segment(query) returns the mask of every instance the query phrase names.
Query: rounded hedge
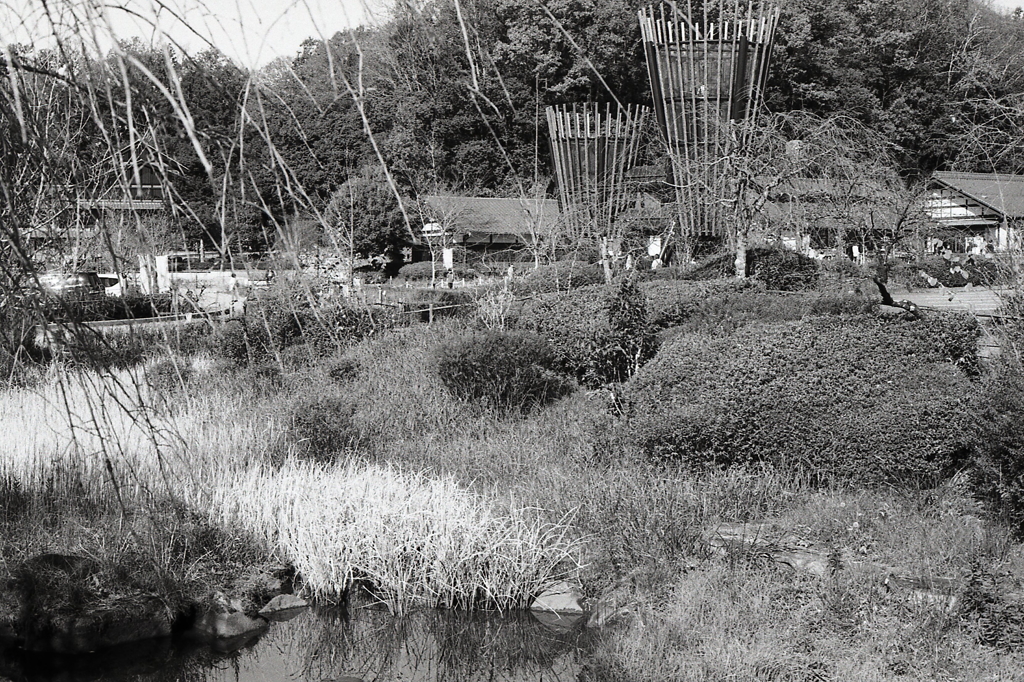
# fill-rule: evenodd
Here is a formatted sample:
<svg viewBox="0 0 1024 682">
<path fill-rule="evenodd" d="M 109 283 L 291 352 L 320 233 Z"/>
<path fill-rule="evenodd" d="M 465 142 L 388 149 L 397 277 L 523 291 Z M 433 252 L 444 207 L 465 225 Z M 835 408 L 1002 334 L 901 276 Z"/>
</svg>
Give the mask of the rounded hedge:
<svg viewBox="0 0 1024 682">
<path fill-rule="evenodd" d="M 782 324 L 749 326 L 722 337 L 691 333 L 672 340 L 628 385 L 625 398 L 630 414 L 630 439 L 651 458 L 686 462 L 695 466 L 741 464 L 758 461 L 805 468 L 823 480 L 932 484 L 968 459 L 972 449 L 970 407 L 973 389 L 965 368 L 976 367 L 973 345 L 978 330 L 958 316 L 934 318 L 926 321 L 884 321 L 870 316 L 817 318 Z"/>
<path fill-rule="evenodd" d="M 658 347 L 642 290 L 629 280 L 623 280 L 616 286 L 591 286 L 557 294 L 545 294 L 524 303 L 516 324 L 521 329 L 535 333 L 546 339 L 552 348 L 556 365 L 562 371 L 572 375 L 585 385 L 593 387 L 627 380 L 638 367 L 649 360 Z"/>
<path fill-rule="evenodd" d="M 440 264 L 433 265 L 429 260 L 404 265 L 398 271 L 398 276 L 410 281 L 429 281 L 433 275 L 438 282 L 443 282 L 446 275 L 446 269 Z M 453 268 L 456 279 L 475 279 L 478 275 L 475 269 L 456 263 Z"/>
<path fill-rule="evenodd" d="M 757 246 L 746 250 L 746 275 L 762 282 L 766 289 L 782 291 L 799 291 L 815 288 L 820 277 L 821 265 L 817 260 L 791 250 L 777 246 Z M 674 279 L 696 281 L 705 281 L 735 277 L 735 252 L 724 252 L 709 256 L 692 265 L 675 266 L 644 274 L 646 279 L 657 280 Z"/>
<path fill-rule="evenodd" d="M 521 266 L 515 269 L 516 274 L 513 279 L 512 286 L 514 293 L 521 295 L 561 292 L 606 282 L 602 266 L 578 261 L 559 261 L 548 265 L 527 269 L 524 274 Z"/>
<path fill-rule="evenodd" d="M 1024 368 L 1017 360 L 1001 362 L 985 379 L 980 395 L 976 431 L 979 453 L 973 475 L 973 481 L 978 498 L 1019 537 L 1024 537 L 1024 429 L 1020 428 L 1024 420 Z"/>
</svg>

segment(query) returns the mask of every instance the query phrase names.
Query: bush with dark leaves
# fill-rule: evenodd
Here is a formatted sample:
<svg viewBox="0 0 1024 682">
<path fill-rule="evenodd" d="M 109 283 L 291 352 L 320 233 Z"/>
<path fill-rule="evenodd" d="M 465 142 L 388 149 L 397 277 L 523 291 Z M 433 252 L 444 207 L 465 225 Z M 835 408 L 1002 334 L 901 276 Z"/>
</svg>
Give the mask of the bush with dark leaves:
<svg viewBox="0 0 1024 682">
<path fill-rule="evenodd" d="M 321 462 L 332 462 L 340 452 L 356 447 L 360 440 L 360 431 L 352 422 L 357 406 L 350 398 L 337 395 L 301 395 L 293 401 L 289 414 L 288 438 L 300 458 Z"/>
<path fill-rule="evenodd" d="M 571 383 L 556 371 L 554 353 L 544 339 L 535 335 L 518 332 L 489 331 L 477 333 L 467 337 L 442 343 L 436 350 L 437 371 L 444 386 L 457 399 L 469 402 L 476 402 L 501 411 L 525 413 L 536 407 L 552 402 L 571 391 Z"/>
<path fill-rule="evenodd" d="M 447 271 L 440 263 L 432 264 L 429 260 L 405 265 L 399 269 L 398 276 L 410 281 L 430 281 L 432 276 L 439 282 L 444 281 Z M 453 268 L 456 279 L 474 280 L 478 275 L 477 271 L 467 266 L 456 263 Z"/>
<path fill-rule="evenodd" d="M 819 277 L 819 262 L 798 252 L 778 247 L 758 247 L 748 251 L 747 264 L 749 275 L 762 282 L 766 289 L 780 291 L 800 291 L 812 289 L 817 285 Z"/>
<path fill-rule="evenodd" d="M 1024 422 L 1024 368 L 1017 360 L 1007 360 L 999 365 L 984 379 L 979 399 L 976 439 L 978 444 L 978 456 L 974 473 L 974 485 L 979 497 L 993 513 L 1007 524 L 1020 537 L 1024 537 L 1024 431 L 1021 427 Z"/>
<path fill-rule="evenodd" d="M 551 346 L 558 369 L 574 376 L 584 385 L 595 387 L 609 383 L 624 381 L 651 357 L 657 349 L 657 340 L 648 316 L 646 300 L 640 287 L 629 280 L 624 280 L 617 286 L 591 286 L 563 293 L 542 295 L 524 304 L 516 324 L 519 328 L 543 336 Z"/>
<path fill-rule="evenodd" d="M 819 280 L 820 268 L 818 261 L 793 251 L 775 246 L 757 246 L 747 250 L 745 275 L 761 281 L 766 289 L 782 291 L 800 291 L 814 288 Z M 694 264 L 664 268 L 644 275 L 645 279 L 659 280 L 672 279 L 699 281 L 723 279 L 735 277 L 735 253 L 725 252 L 711 255 Z"/>
<path fill-rule="evenodd" d="M 523 272 L 522 267 L 518 268 L 512 282 L 512 291 L 518 295 L 529 295 L 562 292 L 587 286 L 605 283 L 605 278 L 602 266 L 578 261 L 560 261 L 535 268 L 530 267 Z"/>
</svg>

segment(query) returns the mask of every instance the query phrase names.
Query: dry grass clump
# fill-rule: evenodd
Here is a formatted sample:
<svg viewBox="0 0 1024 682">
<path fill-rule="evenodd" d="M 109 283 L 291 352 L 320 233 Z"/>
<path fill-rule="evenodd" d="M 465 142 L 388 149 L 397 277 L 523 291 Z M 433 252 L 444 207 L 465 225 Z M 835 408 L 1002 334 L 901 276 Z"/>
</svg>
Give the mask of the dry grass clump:
<svg viewBox="0 0 1024 682">
<path fill-rule="evenodd" d="M 982 646 L 980 633 L 992 617 L 969 594 L 978 577 L 1021 575 L 1021 553 L 1006 529 L 984 523 L 973 513 L 978 509 L 956 479 L 942 488 L 927 492 L 806 490 L 775 509 L 765 506 L 753 518 L 773 517 L 779 526 L 811 543 L 825 543 L 841 550 L 845 568 L 824 579 L 788 572 L 756 553 L 694 563 L 676 572 L 669 596 L 655 585 L 637 588 L 636 622 L 610 634 L 597 652 L 595 680 L 664 681 L 728 678 L 797 680 L 986 679 L 1015 679 L 1024 657 L 1018 650 Z M 956 601 L 917 599 L 908 590 L 886 582 L 890 574 L 926 579 L 951 578 Z"/>
<path fill-rule="evenodd" d="M 840 574 L 824 581 L 752 565 L 719 563 L 684 574 L 667 597 L 638 608 L 638 617 L 630 626 L 610 632 L 596 652 L 593 679 L 638 682 L 674 682 L 727 679 L 774 680 L 934 680 L 1017 679 L 1024 659 L 1020 653 L 1008 653 L 977 644 L 970 614 L 945 610 L 937 605 L 915 603 L 887 590 L 880 580 L 857 574 Z"/>
<path fill-rule="evenodd" d="M 206 517 L 211 508 L 217 526 L 244 530 L 297 566 L 313 594 L 330 599 L 344 595 L 356 579 L 365 582 L 396 612 L 415 604 L 473 608 L 484 605 L 505 608 L 524 606 L 547 582 L 574 574 L 578 568 L 577 547 L 563 524 L 546 522 L 540 513 L 515 504 L 495 504 L 462 488 L 449 476 L 428 477 L 379 466 L 305 466 L 287 458 L 279 470 L 269 465 L 269 456 L 283 426 L 274 409 L 288 405 L 289 396 L 272 397 L 244 390 L 234 378 L 196 363 L 175 369 L 174 393 L 136 372 L 68 374 L 34 392 L 8 392 L 0 403 L 0 481 L 23 496 L 47 497 L 49 511 L 59 516 L 81 498 L 104 507 L 110 515 L 144 513 L 165 500 Z M 153 551 L 163 555 L 164 540 L 156 540 Z"/>
<path fill-rule="evenodd" d="M 351 463 L 329 467 L 289 460 L 278 471 L 253 467 L 220 484 L 203 503 L 219 525 L 249 532 L 296 566 L 310 592 L 320 599 L 342 598 L 357 581 L 365 582 L 393 612 L 402 612 L 414 604 L 472 609 L 481 606 L 504 608 L 523 607 L 546 583 L 573 575 L 578 570 L 577 545 L 568 538 L 566 525 L 545 523 L 536 512 L 516 506 L 502 513 L 486 500 L 459 487 L 452 479 L 410 474 L 391 467 L 365 466 Z"/>
<path fill-rule="evenodd" d="M 74 482 L 74 496 L 83 493 L 99 497 L 114 493 L 126 502 L 157 492 L 174 495 L 218 477 L 222 470 L 246 466 L 263 452 L 277 425 L 263 410 L 253 409 L 255 392 L 244 383 L 227 379 L 201 357 L 179 368 L 190 375 L 189 386 L 196 390 L 185 392 L 185 385 L 173 394 L 164 386 L 153 386 L 142 368 L 106 373 L 83 371 L 53 372 L 50 380 L 34 388 L 11 389 L 0 394 L 0 476 L 17 481 L 25 488 L 53 487 L 55 480 Z"/>
</svg>

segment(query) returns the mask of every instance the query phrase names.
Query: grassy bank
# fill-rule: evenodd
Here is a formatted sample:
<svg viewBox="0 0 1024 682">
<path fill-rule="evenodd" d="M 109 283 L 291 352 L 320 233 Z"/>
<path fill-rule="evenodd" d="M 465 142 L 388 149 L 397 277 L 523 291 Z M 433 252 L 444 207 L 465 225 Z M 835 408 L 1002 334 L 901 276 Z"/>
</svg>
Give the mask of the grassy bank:
<svg viewBox="0 0 1024 682">
<path fill-rule="evenodd" d="M 139 366 L 106 374 L 55 371 L 35 389 L 11 389 L 0 402 L 0 480 L 25 503 L 4 513 L 6 563 L 45 551 L 80 552 L 99 557 L 144 557 L 171 584 L 201 591 L 226 565 L 285 561 L 297 567 L 307 592 L 323 600 L 338 600 L 361 581 L 396 613 L 423 606 L 519 608 L 553 579 L 578 579 L 591 600 L 614 593 L 622 614 L 603 635 L 588 673 L 591 680 L 786 679 L 974 679 L 999 676 L 1019 665 L 1012 595 L 1024 572 L 1014 528 L 971 482 L 979 466 L 999 474 L 1013 441 L 1002 452 L 975 447 L 1017 404 L 991 392 L 991 372 L 972 361 L 970 321 L 876 320 L 869 298 L 852 286 L 783 294 L 728 283 L 659 281 L 631 293 L 600 286 L 537 296 L 509 307 L 507 326 L 547 331 L 553 354 L 495 364 L 477 350 L 531 348 L 511 343 L 473 347 L 492 320 L 469 316 L 439 324 L 379 327 L 341 345 L 305 333 L 244 330 L 188 353 L 164 353 Z M 821 579 L 785 571 L 755 552 L 716 556 L 706 541 L 720 523 L 767 520 L 809 545 L 830 547 L 852 567 Z M 886 582 L 890 574 L 955 582 L 956 608 L 915 601 Z M 506 370 L 522 381 L 550 381 L 553 372 L 576 389 L 549 393 L 524 406 L 502 402 Z M 438 370 L 455 347 L 471 381 L 491 382 L 487 393 L 450 391 Z M 715 436 L 708 447 L 662 438 L 653 421 Z M 822 429 L 819 417 L 801 416 L 801 395 L 812 396 L 817 415 L 840 403 L 845 424 Z M 575 297 L 587 297 L 591 319 L 540 317 Z M 607 366 L 627 375 L 624 382 L 586 386 Z M 901 416 L 880 426 L 877 416 L 898 403 Z M 817 453 L 828 455 L 831 473 L 823 476 Z M 622 362 L 623 349 L 639 353 L 639 363 Z M 891 477 L 901 467 L 928 475 Z"/>
</svg>

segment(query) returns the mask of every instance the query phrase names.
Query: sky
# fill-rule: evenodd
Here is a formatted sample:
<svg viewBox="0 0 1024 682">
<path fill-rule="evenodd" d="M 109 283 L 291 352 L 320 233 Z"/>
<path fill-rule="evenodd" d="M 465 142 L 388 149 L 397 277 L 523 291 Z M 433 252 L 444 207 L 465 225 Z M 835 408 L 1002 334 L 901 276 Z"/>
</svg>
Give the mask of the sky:
<svg viewBox="0 0 1024 682">
<path fill-rule="evenodd" d="M 1024 0 L 992 0 L 992 5 L 998 9 L 1012 11 L 1019 7 L 1024 7 Z"/>
<path fill-rule="evenodd" d="M 338 31 L 377 22 L 383 10 L 383 0 L 0 0 L 0 44 L 21 43 L 45 44 L 51 42 L 52 25 L 62 26 L 65 34 L 74 26 L 89 26 L 86 43 L 105 51 L 112 45 L 112 34 L 118 37 L 140 36 L 146 41 L 158 42 L 164 34 L 188 52 L 200 51 L 212 43 L 225 54 L 245 66 L 259 67 L 279 56 L 295 55 L 302 41 L 309 37 L 329 37 Z"/>
</svg>

